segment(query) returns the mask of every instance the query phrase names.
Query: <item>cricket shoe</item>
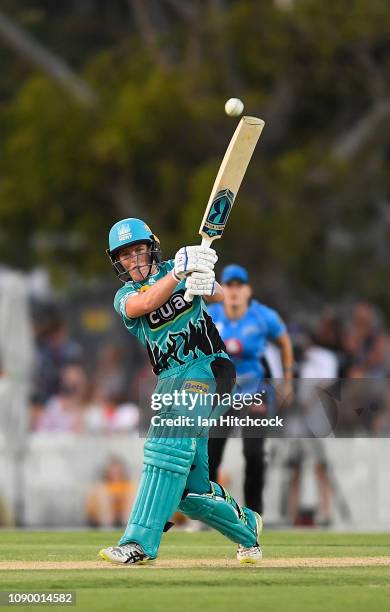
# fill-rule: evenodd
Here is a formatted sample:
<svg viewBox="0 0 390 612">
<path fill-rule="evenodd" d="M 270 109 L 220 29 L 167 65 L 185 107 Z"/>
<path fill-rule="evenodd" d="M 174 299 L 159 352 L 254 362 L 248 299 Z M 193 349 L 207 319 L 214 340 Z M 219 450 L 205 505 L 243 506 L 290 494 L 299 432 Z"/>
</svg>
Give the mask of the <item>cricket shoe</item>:
<svg viewBox="0 0 390 612">
<path fill-rule="evenodd" d="M 263 526 L 263 522 L 262 518 L 259 514 L 255 512 L 256 526 L 256 544 L 251 547 L 245 547 L 239 544 L 237 551 L 237 560 L 242 564 L 255 564 L 262 559 L 262 551 L 259 544 L 259 540 L 260 536 Z"/>
<path fill-rule="evenodd" d="M 99 555 L 103 560 L 120 565 L 126 565 L 145 564 L 152 563 L 155 559 L 149 558 L 140 545 L 131 541 L 130 543 L 118 546 L 111 546 L 104 549 L 100 550 Z"/>
</svg>

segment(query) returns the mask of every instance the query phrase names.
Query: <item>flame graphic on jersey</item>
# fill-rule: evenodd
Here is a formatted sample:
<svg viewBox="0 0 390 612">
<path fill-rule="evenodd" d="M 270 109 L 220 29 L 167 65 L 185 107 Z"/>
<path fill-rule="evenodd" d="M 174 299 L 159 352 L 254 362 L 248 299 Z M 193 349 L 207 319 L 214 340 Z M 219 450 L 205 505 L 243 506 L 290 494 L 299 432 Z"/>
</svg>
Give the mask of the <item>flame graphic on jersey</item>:
<svg viewBox="0 0 390 612">
<path fill-rule="evenodd" d="M 153 368 L 154 373 L 158 374 L 170 367 L 174 367 L 188 362 L 188 356 L 192 361 L 201 356 L 214 354 L 221 351 L 225 351 L 225 347 L 213 322 L 210 316 L 203 310 L 203 317 L 194 323 L 190 321 L 187 328 L 179 332 L 168 332 L 164 350 L 158 344 L 147 341 L 146 346 Z"/>
</svg>

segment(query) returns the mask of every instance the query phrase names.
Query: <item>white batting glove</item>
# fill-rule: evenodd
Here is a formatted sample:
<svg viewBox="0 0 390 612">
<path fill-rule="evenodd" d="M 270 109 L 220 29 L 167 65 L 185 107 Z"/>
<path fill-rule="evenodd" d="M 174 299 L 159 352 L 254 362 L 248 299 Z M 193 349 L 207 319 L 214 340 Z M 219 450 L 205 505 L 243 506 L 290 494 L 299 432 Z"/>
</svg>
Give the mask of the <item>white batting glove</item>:
<svg viewBox="0 0 390 612">
<path fill-rule="evenodd" d="M 185 278 L 192 272 L 207 272 L 213 270 L 218 257 L 214 249 L 206 246 L 197 245 L 183 247 L 175 254 L 175 265 L 172 273 L 175 279 L 179 281 Z"/>
<path fill-rule="evenodd" d="M 213 270 L 206 272 L 194 272 L 187 276 L 185 285 L 186 289 L 193 295 L 206 296 L 210 296 L 214 294 L 215 286 L 215 274 Z"/>
</svg>

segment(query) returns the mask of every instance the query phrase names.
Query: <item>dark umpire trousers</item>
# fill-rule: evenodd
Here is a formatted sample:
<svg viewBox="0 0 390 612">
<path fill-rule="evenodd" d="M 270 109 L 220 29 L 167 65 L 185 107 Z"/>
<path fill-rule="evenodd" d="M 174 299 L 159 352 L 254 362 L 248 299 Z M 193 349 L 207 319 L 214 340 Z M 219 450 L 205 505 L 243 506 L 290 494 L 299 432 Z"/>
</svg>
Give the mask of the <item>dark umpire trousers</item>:
<svg viewBox="0 0 390 612">
<path fill-rule="evenodd" d="M 265 479 L 264 438 L 251 438 L 243 437 L 243 449 L 245 461 L 244 486 L 244 492 L 245 506 L 261 514 L 263 511 L 263 491 Z M 209 452 L 209 468 L 210 480 L 214 482 L 218 482 L 217 473 L 222 460 L 223 453 L 227 438 L 231 432 L 226 430 L 226 437 L 220 438 L 210 437 L 208 446 Z M 234 412 L 235 416 L 238 413 Z"/>
<path fill-rule="evenodd" d="M 245 506 L 261 514 L 263 513 L 263 492 L 265 481 L 265 473 L 266 469 L 265 458 L 265 438 L 261 437 L 256 437 L 257 432 L 251 437 L 242 436 L 243 444 L 243 450 L 245 462 L 244 483 L 244 494 Z M 218 433 L 219 437 L 213 437 L 213 429 L 210 430 L 210 435 L 208 447 L 209 457 L 209 468 L 210 480 L 214 482 L 218 482 L 217 477 L 218 470 L 222 461 L 223 454 L 226 442 L 232 431 L 232 427 L 225 427 L 223 431 L 219 428 Z M 271 380 L 272 374 L 269 365 L 266 359 L 262 356 L 261 361 L 264 371 L 264 377 Z M 237 416 L 235 409 L 228 412 L 229 415 Z"/>
</svg>

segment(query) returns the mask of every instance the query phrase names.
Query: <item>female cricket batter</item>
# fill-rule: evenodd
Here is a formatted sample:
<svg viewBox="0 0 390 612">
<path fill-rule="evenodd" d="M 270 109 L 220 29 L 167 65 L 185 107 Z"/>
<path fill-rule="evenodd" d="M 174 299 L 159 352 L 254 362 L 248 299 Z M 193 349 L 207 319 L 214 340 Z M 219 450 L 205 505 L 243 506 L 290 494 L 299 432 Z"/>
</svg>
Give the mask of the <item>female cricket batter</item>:
<svg viewBox="0 0 390 612">
<path fill-rule="evenodd" d="M 215 282 L 214 267 L 218 257 L 213 249 L 199 245 L 180 248 L 173 260 L 161 262 L 160 242 L 142 220 L 129 218 L 118 222 L 110 229 L 108 254 L 117 275 L 125 284 L 115 295 L 114 306 L 130 333 L 134 334 L 147 349 L 154 372 L 159 376 L 155 393 L 173 395 L 174 391 L 185 390 L 192 394 L 230 393 L 235 382 L 235 370 L 217 330 L 207 312 L 206 302 L 218 302 L 224 299 L 222 288 Z M 104 560 L 119 564 L 143 563 L 156 559 L 163 531 L 170 527 L 169 518 L 178 509 L 190 518 L 202 521 L 238 544 L 237 559 L 244 563 L 254 563 L 262 557 L 258 539 L 263 525 L 260 515 L 245 507 L 241 508 L 224 488 L 209 480 L 207 444 L 209 440 L 202 427 L 188 426 L 185 430 L 164 424 L 164 417 L 189 416 L 187 401 L 170 403 L 159 412 L 161 426 L 151 426 L 144 447 L 143 473 L 127 527 L 118 545 L 102 549 L 99 554 Z M 184 293 L 187 288 L 194 297 L 192 302 L 184 301 Z M 208 405 L 206 416 L 211 414 L 213 406 Z"/>
</svg>

